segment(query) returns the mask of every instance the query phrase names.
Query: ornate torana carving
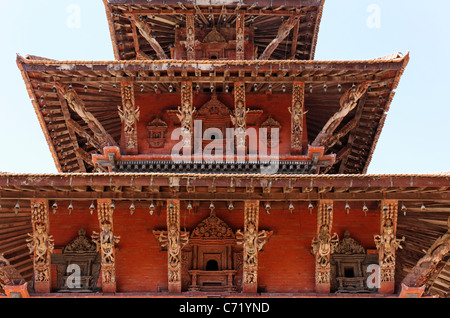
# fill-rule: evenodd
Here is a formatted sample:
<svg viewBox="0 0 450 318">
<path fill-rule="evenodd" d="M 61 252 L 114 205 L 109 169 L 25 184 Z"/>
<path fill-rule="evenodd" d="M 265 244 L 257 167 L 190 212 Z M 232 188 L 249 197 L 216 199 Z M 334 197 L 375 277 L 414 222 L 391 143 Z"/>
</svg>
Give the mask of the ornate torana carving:
<svg viewBox="0 0 450 318">
<path fill-rule="evenodd" d="M 101 262 L 102 270 L 102 282 L 108 284 L 115 283 L 115 245 L 120 242 L 120 237 L 113 234 L 113 224 L 111 204 L 110 200 L 100 201 L 99 199 L 98 204 L 98 216 L 101 232 L 99 233 L 93 231 L 92 238 L 93 242 L 97 245 L 97 251 L 101 251 L 102 258 Z"/>
<path fill-rule="evenodd" d="M 396 238 L 396 229 L 398 209 L 398 202 L 382 202 L 381 221 L 381 234 L 373 236 L 377 248 L 380 254 L 380 266 L 381 282 L 394 282 L 395 264 L 395 252 L 398 248 L 402 248 L 401 243 L 405 241 L 405 238 L 399 239 Z"/>
<path fill-rule="evenodd" d="M 194 15 L 186 15 L 186 43 L 187 59 L 190 60 L 195 60 L 196 57 L 195 52 L 195 20 Z"/>
<path fill-rule="evenodd" d="M 246 104 L 245 87 L 244 83 L 236 82 L 235 85 L 235 111 L 234 115 L 235 116 L 231 115 L 231 119 L 234 126 L 235 126 L 237 139 L 237 147 L 245 147 L 245 143 L 246 117 L 249 111 L 246 108 Z"/>
<path fill-rule="evenodd" d="M 301 153 L 302 149 L 303 135 L 303 126 L 305 113 L 304 96 L 304 83 L 294 83 L 293 92 L 292 103 L 292 107 L 293 108 L 289 107 L 289 111 L 291 114 L 291 151 L 294 153 Z"/>
<path fill-rule="evenodd" d="M 344 237 L 339 243 L 334 250 L 334 253 L 337 254 L 353 255 L 356 254 L 365 254 L 365 250 L 362 245 L 350 236 L 350 233 L 347 229 L 344 234 Z"/>
<path fill-rule="evenodd" d="M 236 60 L 244 60 L 245 58 L 245 20 L 243 15 L 238 15 L 236 22 Z"/>
<path fill-rule="evenodd" d="M 224 104 L 218 100 L 217 95 L 218 94 L 213 93 L 210 101 L 209 101 L 200 108 L 197 112 L 197 116 L 220 116 L 227 117 L 231 115 L 231 110 Z"/>
<path fill-rule="evenodd" d="M 86 232 L 83 228 L 79 230 L 78 237 L 76 238 L 64 248 L 63 253 L 79 253 L 94 252 L 98 251 L 97 244 L 96 244 L 89 239 L 86 235 Z"/>
<path fill-rule="evenodd" d="M 133 83 L 122 83 L 121 87 L 122 101 L 122 107 L 118 106 L 119 115 L 123 124 L 123 131 L 125 139 L 125 143 L 127 150 L 137 150 L 137 121 L 139 121 L 140 113 L 139 107 L 136 108 L 135 103 L 134 92 L 134 88 Z"/>
<path fill-rule="evenodd" d="M 244 233 L 240 230 L 236 231 L 237 243 L 243 245 L 244 250 L 243 265 L 243 280 L 244 284 L 257 285 L 258 255 L 258 253 L 264 246 L 273 234 L 273 231 L 258 231 L 259 221 L 259 201 L 245 201 L 245 224 Z"/>
<path fill-rule="evenodd" d="M 335 233 L 331 235 L 332 222 L 333 216 L 333 206 L 332 202 L 320 202 L 318 209 L 318 234 L 317 238 L 313 238 L 312 245 L 313 252 L 316 258 L 316 284 L 330 284 L 330 254 L 334 252 L 339 242 L 339 236 Z"/>
<path fill-rule="evenodd" d="M 212 213 L 210 217 L 203 221 L 192 231 L 191 238 L 219 239 L 230 238 L 234 238 L 235 236 L 232 229 L 223 221 L 217 217 L 215 213 Z"/>
<path fill-rule="evenodd" d="M 184 141 L 184 147 L 190 147 L 192 143 L 193 123 L 193 116 L 196 110 L 193 106 L 193 99 L 192 82 L 182 82 L 181 99 L 181 107 L 178 108 L 178 113 L 177 115 L 181 123 L 181 127 Z"/>
<path fill-rule="evenodd" d="M 31 237 L 27 241 L 30 254 L 33 254 L 34 270 L 34 278 L 35 282 L 46 282 L 50 281 L 50 254 L 53 253 L 54 247 L 54 242 L 53 237 L 48 234 L 48 226 L 49 228 L 48 216 L 49 210 L 47 201 L 36 200 L 31 202 L 33 234 L 27 234 Z"/>
<path fill-rule="evenodd" d="M 263 134 L 262 139 L 262 141 L 268 145 L 271 148 L 277 147 L 279 144 L 279 132 L 278 130 L 278 135 L 276 136 L 271 133 L 273 133 L 272 129 L 276 129 L 280 130 L 282 126 L 281 125 L 280 123 L 271 116 L 270 116 L 259 126 L 263 129 L 267 129 L 267 135 Z"/>
<path fill-rule="evenodd" d="M 227 42 L 225 38 L 223 36 L 216 28 L 217 27 L 213 27 L 211 31 L 211 32 L 208 33 L 203 40 L 204 43 L 222 43 Z"/>
</svg>

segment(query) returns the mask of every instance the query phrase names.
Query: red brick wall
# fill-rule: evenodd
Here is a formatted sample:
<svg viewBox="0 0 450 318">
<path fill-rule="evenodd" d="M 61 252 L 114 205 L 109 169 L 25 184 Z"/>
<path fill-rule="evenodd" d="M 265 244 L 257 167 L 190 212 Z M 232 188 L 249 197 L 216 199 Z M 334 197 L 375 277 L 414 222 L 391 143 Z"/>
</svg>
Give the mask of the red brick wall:
<svg viewBox="0 0 450 318">
<path fill-rule="evenodd" d="M 294 204 L 296 209 L 292 214 L 288 210 L 288 202 L 274 205 L 269 216 L 262 208 L 260 214 L 260 229 L 274 230 L 274 235 L 259 255 L 259 286 L 266 287 L 267 292 L 273 293 L 282 292 L 314 292 L 314 277 L 315 273 L 314 258 L 310 253 L 312 237 L 316 236 L 317 226 L 317 217 L 316 208 L 311 215 L 305 202 Z M 156 210 L 154 215 L 150 216 L 147 206 L 150 203 L 135 203 L 137 207 L 132 217 L 128 209 L 129 203 L 116 203 L 117 208 L 113 216 L 115 234 L 121 237 L 116 254 L 116 275 L 118 292 L 156 292 L 159 288 L 167 289 L 167 252 L 161 252 L 159 244 L 152 234 L 153 229 L 166 229 L 166 215 L 164 207 L 161 211 Z M 341 239 L 348 228 L 352 236 L 366 248 L 374 248 L 373 235 L 379 233 L 379 214 L 376 207 L 371 207 L 366 217 L 362 209 L 362 203 L 354 203 L 348 216 L 344 208 L 345 203 L 335 203 L 334 221 L 332 231 L 337 233 Z M 90 237 L 93 230 L 99 231 L 96 210 L 92 217 L 89 212 L 90 203 L 85 203 L 81 210 L 74 210 L 70 216 L 67 211 L 58 211 L 57 215 L 50 214 L 50 230 L 55 239 L 55 246 L 63 246 L 76 237 L 79 229 L 84 227 Z M 243 203 L 235 203 L 236 209 L 232 212 L 227 211 L 225 203 L 216 203 L 218 217 L 224 221 L 235 231 L 243 228 Z M 209 216 L 208 204 L 204 203 L 197 213 L 186 211 L 186 202 L 182 202 L 181 229 L 191 231 L 202 221 Z M 74 203 L 75 208 L 79 207 L 79 203 Z"/>
</svg>

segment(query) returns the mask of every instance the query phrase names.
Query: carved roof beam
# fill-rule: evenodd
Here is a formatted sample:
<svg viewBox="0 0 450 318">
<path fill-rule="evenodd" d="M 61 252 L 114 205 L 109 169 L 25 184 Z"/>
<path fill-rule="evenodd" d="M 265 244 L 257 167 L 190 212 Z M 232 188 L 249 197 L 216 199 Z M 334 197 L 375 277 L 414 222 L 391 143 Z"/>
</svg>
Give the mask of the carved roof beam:
<svg viewBox="0 0 450 318">
<path fill-rule="evenodd" d="M 160 59 L 166 60 L 169 59 L 167 55 L 165 53 L 158 41 L 154 38 L 152 34 L 152 30 L 148 23 L 145 22 L 134 16 L 136 15 L 130 15 L 130 19 L 132 23 L 136 26 L 140 33 L 148 42 L 152 48 L 156 53 L 157 57 Z"/>
<path fill-rule="evenodd" d="M 283 40 L 288 36 L 290 32 L 298 22 L 299 18 L 300 17 L 296 16 L 294 17 L 290 17 L 284 22 L 283 22 L 278 31 L 278 33 L 275 39 L 267 46 L 265 50 L 259 58 L 259 60 L 269 60 L 269 59 L 272 54 Z"/>
</svg>

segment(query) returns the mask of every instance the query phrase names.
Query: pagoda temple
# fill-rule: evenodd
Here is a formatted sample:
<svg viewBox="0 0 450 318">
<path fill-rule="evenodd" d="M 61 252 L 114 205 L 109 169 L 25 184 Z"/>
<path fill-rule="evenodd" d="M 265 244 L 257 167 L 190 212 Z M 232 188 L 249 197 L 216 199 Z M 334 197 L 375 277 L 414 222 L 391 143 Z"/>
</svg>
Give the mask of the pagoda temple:
<svg viewBox="0 0 450 318">
<path fill-rule="evenodd" d="M 18 56 L 16 61 L 59 174 L 0 174 L 0 295 L 7 297 L 126 297 L 132 295 L 148 297 L 237 297 L 450 297 L 450 175 L 366 175 L 399 81 L 409 61 L 409 54 L 397 53 L 369 60 L 351 61 L 318 61 L 314 59 L 325 0 L 202 1 L 198 0 L 103 0 L 115 57 L 115 61 L 59 61 L 36 56 Z"/>
</svg>

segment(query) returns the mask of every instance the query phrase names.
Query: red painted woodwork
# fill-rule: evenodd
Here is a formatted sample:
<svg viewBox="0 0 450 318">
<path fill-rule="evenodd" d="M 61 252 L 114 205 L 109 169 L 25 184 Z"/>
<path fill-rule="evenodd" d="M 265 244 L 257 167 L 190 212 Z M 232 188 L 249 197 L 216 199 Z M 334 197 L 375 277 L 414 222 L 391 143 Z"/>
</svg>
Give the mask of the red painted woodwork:
<svg viewBox="0 0 450 318">
<path fill-rule="evenodd" d="M 175 114 L 171 116 L 167 113 L 167 109 L 176 111 L 180 105 L 181 98 L 179 94 L 175 93 L 169 94 L 143 94 L 136 93 L 136 106 L 139 106 L 141 110 L 141 117 L 138 123 L 138 132 L 139 154 L 162 155 L 170 155 L 172 149 L 178 142 L 178 140 L 172 141 L 171 136 L 174 129 L 179 127 L 179 121 Z M 248 93 L 246 103 L 249 110 L 262 110 L 262 114 L 254 118 L 253 123 L 248 125 L 249 128 L 253 127 L 258 131 L 262 123 L 270 116 L 271 116 L 281 124 L 280 135 L 280 155 L 290 155 L 291 123 L 291 116 L 288 110 L 292 103 L 292 96 L 290 93 L 282 94 L 268 94 Z M 165 121 L 169 126 L 166 135 L 166 144 L 161 148 L 151 148 L 147 140 L 149 136 L 147 125 L 157 117 Z M 212 99 L 212 93 L 194 93 L 194 106 L 197 110 Z M 232 92 L 228 93 L 217 93 L 218 100 L 224 104 L 232 111 L 234 110 L 234 98 Z M 228 123 L 227 127 L 232 127 L 230 116 L 222 119 L 222 123 Z"/>
<path fill-rule="evenodd" d="M 315 260 L 311 252 L 311 241 L 317 230 L 317 213 L 315 208 L 311 215 L 306 202 L 294 203 L 296 208 L 292 214 L 288 209 L 288 203 L 274 204 L 269 216 L 262 208 L 260 212 L 259 230 L 269 229 L 275 232 L 259 254 L 258 283 L 259 288 L 270 293 L 314 293 L 315 279 Z M 167 260 L 167 251 L 162 251 L 159 244 L 152 234 L 153 230 L 167 228 L 165 207 L 157 208 L 151 217 L 145 203 L 135 202 L 136 208 L 132 216 L 126 203 L 116 203 L 117 208 L 114 213 L 114 233 L 122 238 L 116 248 L 116 270 L 117 292 L 150 292 L 167 291 L 168 285 Z M 362 209 L 363 202 L 354 202 L 349 215 L 344 208 L 345 203 L 335 203 L 333 229 L 341 239 L 346 229 L 367 249 L 374 249 L 373 235 L 379 232 L 379 213 L 377 209 L 370 209 L 366 217 Z M 58 213 L 50 215 L 50 234 L 54 236 L 56 248 L 64 246 L 77 236 L 78 230 L 82 227 L 86 229 L 86 233 L 90 237 L 93 230 L 99 231 L 96 210 L 92 216 L 89 211 L 89 202 L 73 203 L 75 208 L 70 216 L 62 207 L 66 206 L 66 202 L 60 202 Z M 186 209 L 186 202 L 181 202 L 180 231 L 191 231 L 201 222 L 210 215 L 209 204 L 200 206 L 198 211 L 189 213 Z M 244 228 L 243 205 L 235 202 L 236 209 L 231 212 L 226 209 L 226 203 L 216 203 L 216 215 L 231 227 L 233 231 Z"/>
</svg>

